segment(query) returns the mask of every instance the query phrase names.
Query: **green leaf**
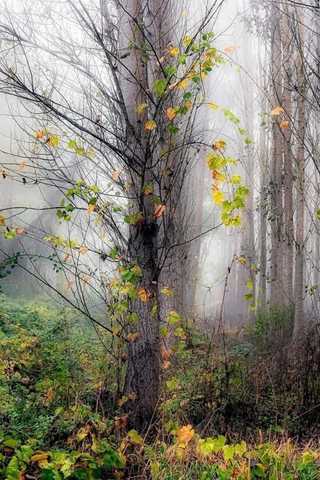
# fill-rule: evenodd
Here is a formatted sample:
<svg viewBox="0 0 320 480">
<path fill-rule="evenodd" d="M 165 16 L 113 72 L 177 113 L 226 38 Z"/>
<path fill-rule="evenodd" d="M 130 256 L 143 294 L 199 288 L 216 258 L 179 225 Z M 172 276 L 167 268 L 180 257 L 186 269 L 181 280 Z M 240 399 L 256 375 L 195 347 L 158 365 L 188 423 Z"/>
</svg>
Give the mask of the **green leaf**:
<svg viewBox="0 0 320 480">
<path fill-rule="evenodd" d="M 20 480 L 20 473 L 19 464 L 18 460 L 16 456 L 13 456 L 10 461 L 6 469 L 6 480 Z"/>
<path fill-rule="evenodd" d="M 227 461 L 232 460 L 235 454 L 235 448 L 234 446 L 226 445 L 223 448 L 223 452 L 225 460 Z"/>
<path fill-rule="evenodd" d="M 12 229 L 10 230 L 8 230 L 4 232 L 4 238 L 7 240 L 11 240 L 15 238 L 17 234 L 16 235 L 16 230 Z"/>
<path fill-rule="evenodd" d="M 139 445 L 143 445 L 144 441 L 142 437 L 140 436 L 136 430 L 130 430 L 128 433 L 128 437 L 133 444 Z"/>
<path fill-rule="evenodd" d="M 247 282 L 247 287 L 249 290 L 253 290 L 253 286 L 254 287 L 252 279 L 249 279 Z"/>
<path fill-rule="evenodd" d="M 159 79 L 154 82 L 153 87 L 154 92 L 157 97 L 160 97 L 165 93 L 168 83 L 166 79 Z"/>
<path fill-rule="evenodd" d="M 179 324 L 181 320 L 181 316 L 174 310 L 173 310 L 169 312 L 167 316 L 167 322 L 171 325 L 175 325 Z"/>
</svg>

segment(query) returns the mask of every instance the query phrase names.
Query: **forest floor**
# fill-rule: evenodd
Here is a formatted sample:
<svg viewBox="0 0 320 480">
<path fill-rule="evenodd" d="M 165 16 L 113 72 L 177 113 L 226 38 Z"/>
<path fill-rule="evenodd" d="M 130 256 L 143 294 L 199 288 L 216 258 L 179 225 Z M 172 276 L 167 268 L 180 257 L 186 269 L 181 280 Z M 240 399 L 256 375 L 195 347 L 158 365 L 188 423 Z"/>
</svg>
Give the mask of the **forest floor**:
<svg viewBox="0 0 320 480">
<path fill-rule="evenodd" d="M 104 332 L 98 338 L 93 328 L 75 312 L 68 309 L 59 309 L 44 302 L 19 302 L 1 295 L 0 303 L 0 479 L 17 480 L 39 479 L 50 480 L 76 479 L 227 480 L 235 479 L 312 480 L 320 478 L 320 415 L 319 340 L 313 330 L 297 355 L 292 355 L 287 340 L 291 328 L 290 317 L 280 312 L 257 315 L 256 324 L 240 336 L 226 335 L 223 342 L 216 340 L 211 346 L 204 334 L 186 329 L 185 349 L 176 351 L 163 371 L 161 399 L 158 415 L 146 435 L 129 428 L 130 420 L 122 411 L 127 399 L 120 394 L 119 383 L 123 378 L 122 363 L 105 350 L 114 345 Z"/>
</svg>

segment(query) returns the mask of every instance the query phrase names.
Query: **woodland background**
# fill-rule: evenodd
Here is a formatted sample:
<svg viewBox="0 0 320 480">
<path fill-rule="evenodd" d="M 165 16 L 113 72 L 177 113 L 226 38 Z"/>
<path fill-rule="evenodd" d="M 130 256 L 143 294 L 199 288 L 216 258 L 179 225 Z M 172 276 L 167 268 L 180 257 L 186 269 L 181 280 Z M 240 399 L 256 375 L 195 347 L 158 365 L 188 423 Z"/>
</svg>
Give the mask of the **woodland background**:
<svg viewBox="0 0 320 480">
<path fill-rule="evenodd" d="M 319 300 L 320 250 L 319 127 L 320 105 L 320 2 L 233 0 L 190 2 L 170 0 L 63 0 L 57 1 L 1 0 L 0 27 L 1 176 L 0 181 L 0 477 L 8 480 L 45 479 L 139 478 L 156 480 L 311 479 L 319 478 L 320 383 Z"/>
</svg>

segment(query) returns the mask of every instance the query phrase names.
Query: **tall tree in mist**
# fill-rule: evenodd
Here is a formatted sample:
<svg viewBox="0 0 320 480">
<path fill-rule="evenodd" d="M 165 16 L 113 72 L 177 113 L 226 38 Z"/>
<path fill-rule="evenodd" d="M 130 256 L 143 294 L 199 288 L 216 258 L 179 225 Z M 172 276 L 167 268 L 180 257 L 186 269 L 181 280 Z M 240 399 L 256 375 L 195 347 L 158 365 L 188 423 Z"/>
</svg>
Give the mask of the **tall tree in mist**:
<svg viewBox="0 0 320 480">
<path fill-rule="evenodd" d="M 181 219 L 185 216 L 183 198 L 184 184 L 199 158 L 199 152 L 208 148 L 201 130 L 197 128 L 197 115 L 204 106 L 204 79 L 221 60 L 206 29 L 223 2 L 214 1 L 204 9 L 204 15 L 195 28 L 186 29 L 183 18 L 175 12 L 184 7 L 172 1 L 158 0 L 129 0 L 92 4 L 82 1 L 67 0 L 64 5 L 76 29 L 75 35 L 63 30 L 49 40 L 47 31 L 37 32 L 32 14 L 27 24 L 18 21 L 14 14 L 1 21 L 0 30 L 3 46 L 0 73 L 1 92 L 20 98 L 31 113 L 33 125 L 24 129 L 30 136 L 31 151 L 25 150 L 23 172 L 6 165 L 6 175 L 35 187 L 46 185 L 61 192 L 61 204 L 48 206 L 67 227 L 68 238 L 53 233 L 44 237 L 43 232 L 17 227 L 17 217 L 25 211 L 17 209 L 13 221 L 4 213 L 0 219 L 7 239 L 20 235 L 30 235 L 49 242 L 53 247 L 55 264 L 72 286 L 70 295 L 56 288 L 57 293 L 76 306 L 94 322 L 127 344 L 127 365 L 124 392 L 130 400 L 127 405 L 131 420 L 137 427 L 144 427 L 153 415 L 158 399 L 161 357 L 160 352 L 160 323 L 179 326 L 179 315 L 169 310 L 167 317 L 161 309 L 171 295 L 173 285 L 178 293 L 175 250 L 193 239 L 184 237 Z M 96 320 L 87 302 L 86 289 L 91 290 L 99 301 L 106 302 L 110 316 L 118 322 L 117 328 Z M 99 266 L 88 267 L 80 256 L 89 253 L 99 258 Z M 73 226 L 81 238 L 80 244 L 72 236 Z M 39 15 L 47 15 L 44 5 L 39 5 Z M 179 339 L 182 330 L 175 327 L 174 334 Z M 175 14 L 178 19 L 177 25 L 172 23 Z M 170 261 L 173 267 L 165 272 Z"/>
</svg>

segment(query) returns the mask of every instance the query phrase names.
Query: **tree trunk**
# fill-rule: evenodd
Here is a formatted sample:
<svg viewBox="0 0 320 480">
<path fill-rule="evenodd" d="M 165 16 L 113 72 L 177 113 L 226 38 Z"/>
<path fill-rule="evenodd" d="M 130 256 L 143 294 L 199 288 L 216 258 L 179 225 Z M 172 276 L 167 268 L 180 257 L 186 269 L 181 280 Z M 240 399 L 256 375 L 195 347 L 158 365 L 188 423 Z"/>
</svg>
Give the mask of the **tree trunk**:
<svg viewBox="0 0 320 480">
<path fill-rule="evenodd" d="M 292 100 L 292 57 L 293 53 L 292 46 L 294 41 L 292 31 L 292 12 L 288 6 L 285 13 L 282 17 L 282 29 L 281 33 L 282 37 L 284 76 L 283 107 L 285 112 L 282 127 L 284 150 L 284 240 L 283 289 L 284 290 L 283 301 L 286 305 L 293 305 L 293 271 L 294 259 L 293 242 L 294 238 L 293 207 L 293 179 L 292 158 L 293 154 L 291 146 L 292 140 L 292 121 L 293 117 Z"/>
<path fill-rule="evenodd" d="M 137 105 L 147 102 L 146 93 L 149 87 L 148 82 L 149 78 L 148 63 L 144 54 L 145 34 L 145 10 L 144 0 L 128 0 L 121 3 L 119 15 L 120 19 L 120 30 L 121 38 L 119 39 L 120 57 L 126 55 L 122 65 L 122 73 L 121 80 L 128 120 L 127 133 L 128 143 L 139 159 L 139 171 L 128 178 L 130 203 L 130 207 L 133 213 L 142 212 L 143 222 L 129 227 L 128 253 L 130 265 L 139 265 L 143 274 L 138 288 L 143 291 L 146 298 L 131 301 L 130 310 L 138 315 L 138 325 L 132 326 L 129 338 L 127 367 L 124 390 L 125 394 L 131 399 L 126 405 L 129 415 L 129 422 L 136 428 L 143 430 L 147 427 L 154 414 L 158 402 L 160 370 L 160 353 L 158 299 L 158 243 L 159 237 L 157 221 L 154 215 L 154 205 L 152 201 L 152 195 L 144 195 L 144 185 L 154 182 L 152 166 L 154 159 L 149 149 L 148 134 L 144 129 L 144 124 L 147 119 L 147 111 L 140 116 L 136 109 Z M 128 49 L 130 43 L 134 44 L 135 48 Z M 151 8 L 153 2 L 149 2 Z"/>
<path fill-rule="evenodd" d="M 305 214 L 305 132 L 306 128 L 305 107 L 305 83 L 304 60 L 303 51 L 304 53 L 304 38 L 302 22 L 301 16 L 299 19 L 299 51 L 297 51 L 297 71 L 298 93 L 297 103 L 298 127 L 297 170 L 296 199 L 297 197 L 296 220 L 296 237 L 295 241 L 296 245 L 295 272 L 294 290 L 295 298 L 294 338 L 298 341 L 302 337 L 305 329 L 304 318 L 304 236 Z"/>
<path fill-rule="evenodd" d="M 281 278 L 283 269 L 282 247 L 283 231 L 282 183 L 283 160 L 282 141 L 282 136 L 280 128 L 280 121 L 279 116 L 274 116 L 272 128 L 272 151 L 271 174 L 270 188 L 271 192 L 271 230 L 272 236 L 271 241 L 272 245 L 271 258 L 271 278 L 270 301 L 271 306 L 278 307 L 283 303 L 283 287 Z M 280 15 L 278 5 L 273 5 L 272 11 L 273 25 L 273 33 L 271 46 L 272 50 L 271 61 L 271 78 L 273 90 L 273 101 L 272 108 L 274 109 L 281 106 L 283 90 L 282 87 L 282 57 L 280 27 Z"/>
</svg>

